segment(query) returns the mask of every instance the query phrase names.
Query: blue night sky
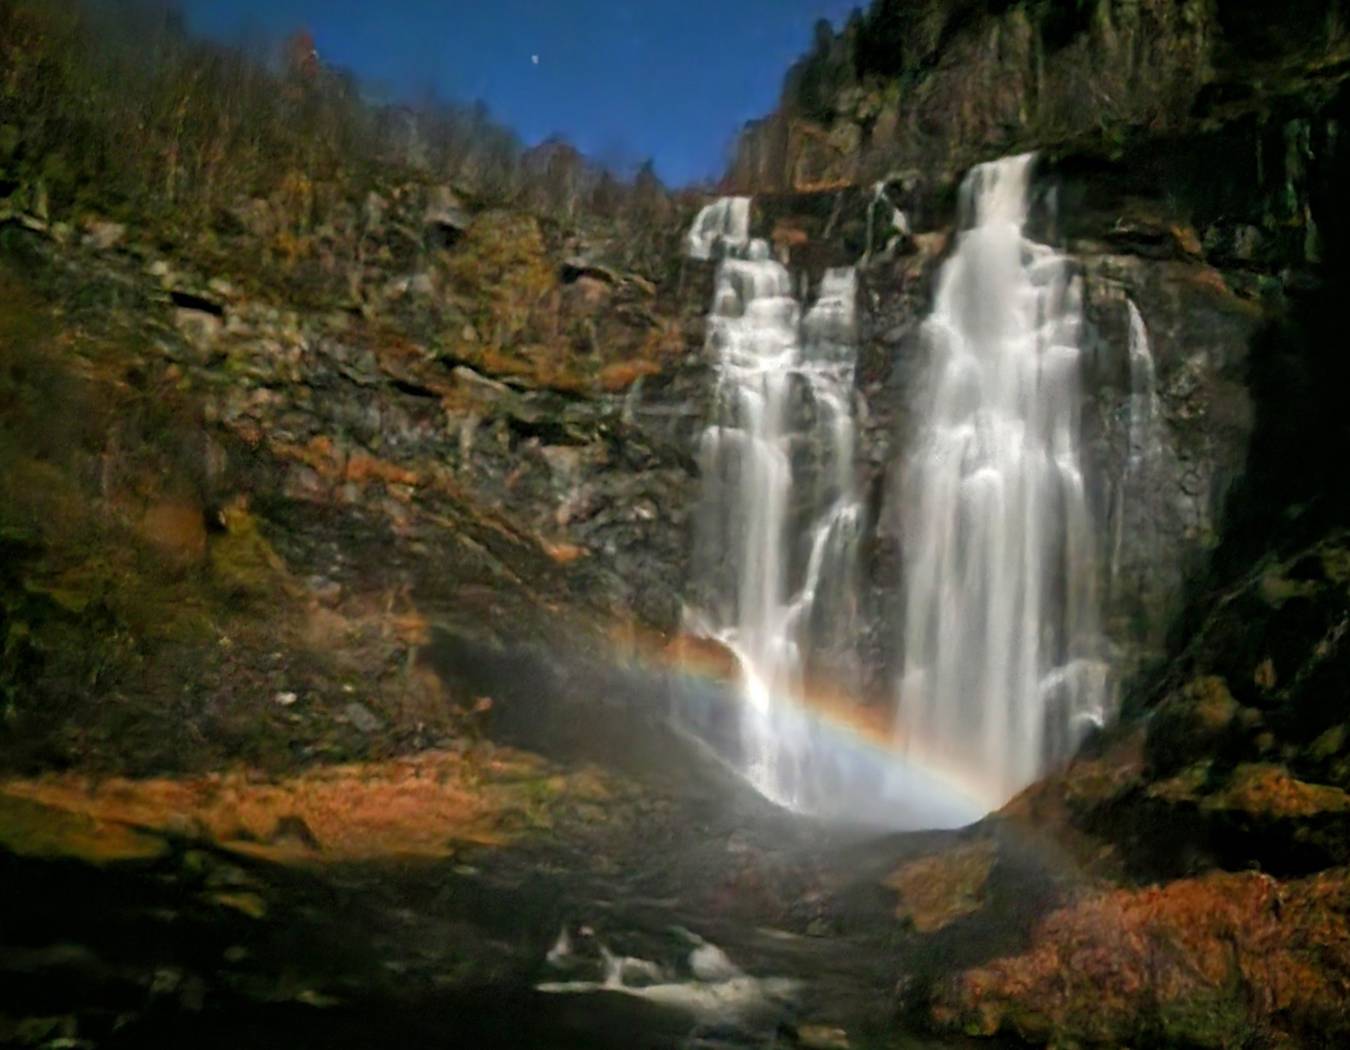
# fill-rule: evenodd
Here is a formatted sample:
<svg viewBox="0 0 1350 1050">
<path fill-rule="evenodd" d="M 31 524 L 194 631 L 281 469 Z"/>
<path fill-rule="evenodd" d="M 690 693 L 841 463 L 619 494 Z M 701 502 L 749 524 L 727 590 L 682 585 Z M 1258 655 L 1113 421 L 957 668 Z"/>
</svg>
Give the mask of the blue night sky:
<svg viewBox="0 0 1350 1050">
<path fill-rule="evenodd" d="M 774 108 L 788 65 L 809 49 L 814 22 L 824 16 L 838 25 L 861 0 L 487 0 L 459 3 L 449 0 L 181 0 L 193 30 L 226 41 L 281 37 L 300 27 L 309 28 L 325 61 L 353 70 L 372 93 L 385 100 L 414 101 L 432 91 L 440 98 L 466 102 L 482 98 L 496 119 L 514 128 L 528 145 L 559 133 L 592 157 L 622 169 L 651 156 L 666 183 L 679 185 L 720 175 L 739 125 Z"/>
</svg>

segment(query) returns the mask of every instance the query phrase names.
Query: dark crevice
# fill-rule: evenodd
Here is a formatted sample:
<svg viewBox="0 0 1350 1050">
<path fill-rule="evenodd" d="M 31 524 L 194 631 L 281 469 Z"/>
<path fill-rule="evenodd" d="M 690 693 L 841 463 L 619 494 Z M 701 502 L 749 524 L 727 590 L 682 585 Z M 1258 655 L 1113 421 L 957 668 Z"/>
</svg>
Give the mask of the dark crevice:
<svg viewBox="0 0 1350 1050">
<path fill-rule="evenodd" d="M 173 304 L 180 308 L 202 312 L 218 318 L 223 318 L 225 314 L 225 308 L 222 304 L 197 294 L 180 290 L 170 290 L 170 299 Z"/>
</svg>

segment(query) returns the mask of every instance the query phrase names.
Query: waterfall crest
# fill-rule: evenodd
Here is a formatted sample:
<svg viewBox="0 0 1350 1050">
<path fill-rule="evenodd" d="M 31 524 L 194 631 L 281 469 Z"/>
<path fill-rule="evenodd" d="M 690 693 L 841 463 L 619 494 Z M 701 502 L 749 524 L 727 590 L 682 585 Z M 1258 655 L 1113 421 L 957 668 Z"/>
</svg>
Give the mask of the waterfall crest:
<svg viewBox="0 0 1350 1050">
<path fill-rule="evenodd" d="M 997 805 L 1033 780 L 1051 760 L 1068 754 L 1089 726 L 1105 717 L 1106 669 L 1101 661 L 1094 528 L 1086 496 L 1079 449 L 1081 289 L 1068 258 L 1026 237 L 1031 154 L 976 166 L 961 186 L 961 228 L 955 250 L 940 272 L 933 310 L 923 327 L 929 374 L 919 409 L 920 425 L 903 473 L 901 515 L 904 579 L 903 664 L 899 682 L 898 727 L 905 748 L 978 781 L 989 804 Z"/>
<path fill-rule="evenodd" d="M 749 219 L 750 197 L 723 197 L 703 207 L 697 215 L 686 237 L 686 252 L 692 259 L 711 260 L 719 246 L 727 251 L 743 251 L 749 243 Z"/>
</svg>

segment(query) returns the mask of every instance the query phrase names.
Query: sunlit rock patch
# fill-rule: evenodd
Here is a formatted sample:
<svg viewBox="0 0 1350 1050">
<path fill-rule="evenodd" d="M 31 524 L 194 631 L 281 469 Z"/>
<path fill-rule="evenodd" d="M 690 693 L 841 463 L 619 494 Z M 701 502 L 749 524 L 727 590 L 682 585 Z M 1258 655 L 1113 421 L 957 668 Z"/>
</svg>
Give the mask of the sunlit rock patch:
<svg viewBox="0 0 1350 1050">
<path fill-rule="evenodd" d="M 95 864 L 152 859 L 166 852 L 168 845 L 163 838 L 141 832 L 126 823 L 101 819 L 87 813 L 55 808 L 27 798 L 0 793 L 0 848 L 20 856 L 37 858 L 68 857 Z"/>
<path fill-rule="evenodd" d="M 980 909 L 985 902 L 985 887 L 997 856 L 997 846 L 993 840 L 985 839 L 958 845 L 941 853 L 911 861 L 901 866 L 886 879 L 884 884 L 899 894 L 895 917 L 912 924 L 918 933 L 933 933 Z"/>
<path fill-rule="evenodd" d="M 15 851 L 111 860 L 154 854 L 163 843 L 152 835 L 205 840 L 235 851 L 279 861 L 337 862 L 394 857 L 449 857 L 464 845 L 502 845 L 528 832 L 549 828 L 563 809 L 597 819 L 612 790 L 605 777 L 593 770 L 563 774 L 530 754 L 483 745 L 471 750 L 429 752 L 393 761 L 320 767 L 276 781 L 242 770 L 178 779 L 95 779 L 70 773 L 0 783 L 0 842 Z"/>
</svg>

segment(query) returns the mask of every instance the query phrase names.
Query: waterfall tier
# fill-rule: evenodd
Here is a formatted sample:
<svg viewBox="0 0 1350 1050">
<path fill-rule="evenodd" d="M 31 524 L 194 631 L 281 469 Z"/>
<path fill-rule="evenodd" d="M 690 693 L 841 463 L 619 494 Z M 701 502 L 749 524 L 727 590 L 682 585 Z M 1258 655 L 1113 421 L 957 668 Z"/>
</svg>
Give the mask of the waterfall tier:
<svg viewBox="0 0 1350 1050">
<path fill-rule="evenodd" d="M 905 599 L 898 724 L 904 747 L 930 760 L 962 770 L 995 806 L 1032 781 L 1054 759 L 1068 755 L 1088 727 L 1103 720 L 1107 694 L 1099 631 L 1095 531 L 1086 496 L 1079 441 L 1081 285 L 1068 258 L 1025 237 L 1032 156 L 1026 155 L 977 166 L 961 190 L 961 229 L 954 252 L 940 273 L 933 310 L 924 327 L 929 372 L 919 409 L 921 423 L 904 469 L 901 510 Z"/>
<path fill-rule="evenodd" d="M 827 764 L 819 754 L 795 703 L 812 671 L 846 674 L 856 627 L 856 552 L 862 516 L 855 475 L 854 365 L 856 277 L 851 267 L 826 271 L 804 316 L 787 270 L 771 258 L 766 241 L 747 238 L 748 200 L 731 197 L 704 208 L 689 235 L 690 254 L 704 259 L 720 251 L 707 344 L 717 366 L 716 417 L 702 437 L 700 456 L 704 485 L 695 563 L 705 594 L 704 607 L 693 614 L 696 629 L 721 641 L 740 661 L 744 699 L 741 709 L 739 768 L 765 796 L 794 809 L 817 810 L 829 795 Z"/>
</svg>

